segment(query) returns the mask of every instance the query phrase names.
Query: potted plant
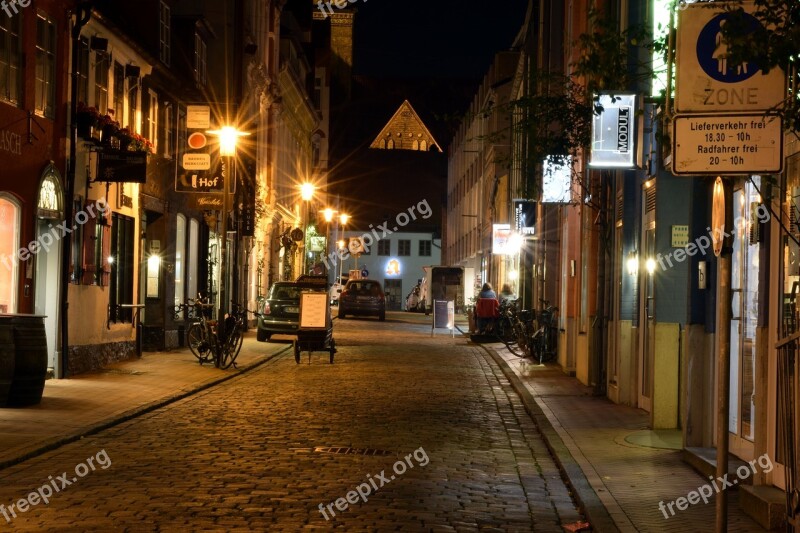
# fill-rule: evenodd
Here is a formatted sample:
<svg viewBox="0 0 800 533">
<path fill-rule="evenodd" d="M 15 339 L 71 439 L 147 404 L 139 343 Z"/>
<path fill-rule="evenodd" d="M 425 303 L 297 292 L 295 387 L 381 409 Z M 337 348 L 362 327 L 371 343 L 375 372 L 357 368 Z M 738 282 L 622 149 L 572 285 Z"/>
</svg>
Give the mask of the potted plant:
<svg viewBox="0 0 800 533">
<path fill-rule="evenodd" d="M 75 119 L 78 135 L 85 139 L 90 139 L 93 137 L 95 128 L 97 128 L 100 115 L 95 107 L 87 106 L 82 102 L 79 102 Z"/>
<path fill-rule="evenodd" d="M 101 131 L 100 141 L 104 143 L 111 143 L 111 137 L 115 135 L 120 129 L 120 124 L 115 118 L 115 111 L 109 108 L 107 114 L 103 115 L 98 118 L 98 126 Z"/>
</svg>

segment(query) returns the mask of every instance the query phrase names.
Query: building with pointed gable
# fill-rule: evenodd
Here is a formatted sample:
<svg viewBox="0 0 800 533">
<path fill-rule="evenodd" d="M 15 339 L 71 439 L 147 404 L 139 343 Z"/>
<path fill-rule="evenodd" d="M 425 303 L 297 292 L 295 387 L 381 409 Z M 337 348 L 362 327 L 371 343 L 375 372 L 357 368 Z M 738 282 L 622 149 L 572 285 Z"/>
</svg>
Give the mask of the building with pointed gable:
<svg viewBox="0 0 800 533">
<path fill-rule="evenodd" d="M 440 145 L 436 142 L 433 135 L 420 118 L 409 101 L 406 99 L 391 118 L 371 144 L 370 149 L 392 149 L 422 151 L 433 151 L 442 152 Z"/>
</svg>

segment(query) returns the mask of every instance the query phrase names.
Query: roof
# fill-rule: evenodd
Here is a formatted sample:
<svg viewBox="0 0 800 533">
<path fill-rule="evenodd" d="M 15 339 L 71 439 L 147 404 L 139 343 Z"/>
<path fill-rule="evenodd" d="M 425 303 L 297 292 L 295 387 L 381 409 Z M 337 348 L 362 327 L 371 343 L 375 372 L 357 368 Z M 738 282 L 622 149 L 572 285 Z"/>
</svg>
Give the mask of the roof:
<svg viewBox="0 0 800 533">
<path fill-rule="evenodd" d="M 429 151 L 435 149 L 442 153 L 442 148 L 436 141 L 433 135 L 416 112 L 410 102 L 406 98 L 397 110 L 370 145 L 371 149 L 397 149 Z"/>
</svg>

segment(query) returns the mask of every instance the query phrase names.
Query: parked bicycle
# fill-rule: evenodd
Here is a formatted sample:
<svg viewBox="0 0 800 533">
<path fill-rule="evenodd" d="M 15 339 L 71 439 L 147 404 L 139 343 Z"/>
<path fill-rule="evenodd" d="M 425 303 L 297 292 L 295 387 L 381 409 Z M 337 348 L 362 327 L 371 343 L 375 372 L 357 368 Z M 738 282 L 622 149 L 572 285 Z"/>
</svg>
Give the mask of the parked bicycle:
<svg viewBox="0 0 800 533">
<path fill-rule="evenodd" d="M 511 353 L 519 357 L 527 357 L 531 355 L 530 343 L 531 333 L 533 329 L 531 312 L 527 310 L 517 310 L 517 300 L 506 300 L 500 304 L 499 313 L 499 318 L 496 322 L 495 329 L 495 334 L 500 341 L 504 343 Z"/>
<path fill-rule="evenodd" d="M 232 301 L 232 312 L 225 317 L 224 327 L 220 330 L 218 321 L 210 319 L 210 311 L 213 305 L 200 295 L 195 299 L 189 299 L 188 303 L 178 306 L 178 310 L 183 308 L 191 310 L 196 321 L 191 324 L 187 333 L 188 344 L 191 351 L 201 364 L 213 362 L 216 368 L 226 369 L 232 366 L 236 368 L 235 362 L 243 343 L 244 320 L 247 312 L 245 308 Z"/>
<path fill-rule="evenodd" d="M 557 316 L 558 308 L 551 305 L 549 301 L 540 299 L 543 308 L 538 314 L 538 327 L 531 337 L 532 355 L 534 358 L 538 358 L 540 364 L 554 360 L 557 354 Z"/>
</svg>

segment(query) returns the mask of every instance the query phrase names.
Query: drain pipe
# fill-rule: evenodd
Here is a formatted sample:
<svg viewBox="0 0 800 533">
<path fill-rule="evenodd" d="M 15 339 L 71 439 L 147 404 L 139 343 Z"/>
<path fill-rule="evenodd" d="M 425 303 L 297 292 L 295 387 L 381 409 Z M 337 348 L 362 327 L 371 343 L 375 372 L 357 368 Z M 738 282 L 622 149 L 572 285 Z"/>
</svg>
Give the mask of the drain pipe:
<svg viewBox="0 0 800 533">
<path fill-rule="evenodd" d="M 78 73 L 77 69 L 81 29 L 89 22 L 94 1 L 89 0 L 79 3 L 76 9 L 75 23 L 71 31 L 72 46 L 71 57 L 70 116 L 70 143 L 68 165 L 65 188 L 65 220 L 67 225 L 71 225 L 74 216 L 73 207 L 75 188 L 75 175 L 77 144 L 78 140 L 76 117 L 77 113 Z M 69 343 L 68 334 L 68 294 L 70 283 L 70 260 L 72 244 L 72 235 L 68 232 L 62 239 L 60 310 L 61 350 L 59 378 L 67 377 L 69 371 L 68 364 Z"/>
</svg>

